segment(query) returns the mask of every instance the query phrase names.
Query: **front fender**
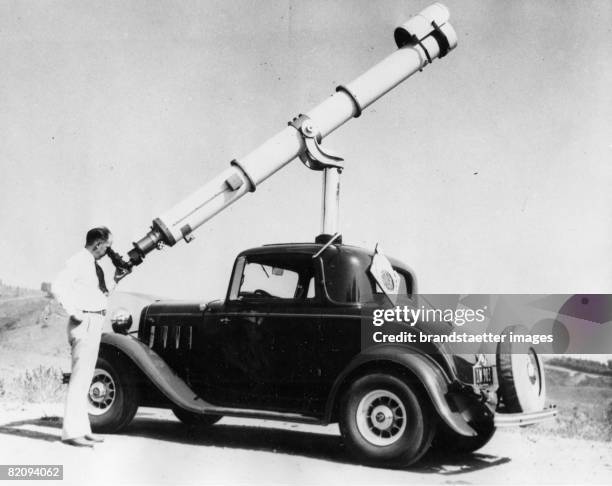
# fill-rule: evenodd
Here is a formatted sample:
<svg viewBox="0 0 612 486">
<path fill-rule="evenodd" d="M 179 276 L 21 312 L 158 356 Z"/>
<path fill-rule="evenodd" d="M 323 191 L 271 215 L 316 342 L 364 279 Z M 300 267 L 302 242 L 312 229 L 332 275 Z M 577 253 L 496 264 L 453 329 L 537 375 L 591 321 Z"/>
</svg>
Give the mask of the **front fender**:
<svg viewBox="0 0 612 486">
<path fill-rule="evenodd" d="M 451 381 L 439 365 L 428 356 L 415 352 L 406 352 L 405 346 L 387 345 L 369 348 L 354 358 L 351 362 L 335 381 L 326 406 L 326 419 L 330 420 L 339 393 L 342 387 L 355 377 L 360 375 L 359 371 L 369 369 L 370 365 L 391 364 L 402 367 L 410 372 L 418 379 L 425 389 L 440 418 L 454 431 L 463 436 L 477 436 L 476 432 L 468 423 L 460 412 L 452 409 L 448 402 L 447 398 Z"/>
<path fill-rule="evenodd" d="M 189 387 L 165 362 L 160 356 L 139 340 L 131 336 L 113 333 L 103 333 L 101 339 L 101 349 L 106 346 L 119 350 L 136 365 L 151 382 L 155 386 L 172 402 L 185 410 L 198 413 L 204 412 L 215 407 L 200 398 Z"/>
</svg>

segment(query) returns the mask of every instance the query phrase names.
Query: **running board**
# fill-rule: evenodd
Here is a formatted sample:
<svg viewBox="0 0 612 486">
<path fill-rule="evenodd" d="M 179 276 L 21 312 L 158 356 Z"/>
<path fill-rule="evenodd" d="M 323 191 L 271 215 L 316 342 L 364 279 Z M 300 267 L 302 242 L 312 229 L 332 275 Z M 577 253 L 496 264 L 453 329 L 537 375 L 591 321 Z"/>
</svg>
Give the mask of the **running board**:
<svg viewBox="0 0 612 486">
<path fill-rule="evenodd" d="M 301 423 L 323 425 L 322 421 L 314 417 L 293 413 L 276 412 L 272 411 L 248 409 L 223 407 L 217 407 L 211 404 L 203 411 L 198 412 L 204 415 L 209 414 L 217 414 L 227 416 L 261 419 L 269 419 L 277 421 L 296 422 Z"/>
<path fill-rule="evenodd" d="M 519 413 L 496 413 L 494 417 L 494 423 L 496 427 L 502 427 L 523 426 L 530 425 L 554 418 L 558 413 L 555 405 L 553 405 L 548 408 L 537 412 Z"/>
</svg>

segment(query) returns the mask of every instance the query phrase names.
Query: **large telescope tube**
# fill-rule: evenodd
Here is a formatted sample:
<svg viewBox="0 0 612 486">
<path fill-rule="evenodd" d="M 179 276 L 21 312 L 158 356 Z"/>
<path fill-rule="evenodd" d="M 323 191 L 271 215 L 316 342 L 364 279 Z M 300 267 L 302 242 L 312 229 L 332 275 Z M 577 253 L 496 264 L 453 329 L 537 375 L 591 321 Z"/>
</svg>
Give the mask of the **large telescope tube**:
<svg viewBox="0 0 612 486">
<path fill-rule="evenodd" d="M 360 116 L 363 110 L 396 86 L 437 58 L 442 57 L 457 46 L 457 36 L 449 21 L 449 11 L 443 4 L 435 3 L 395 29 L 394 35 L 398 50 L 348 84 L 339 86 L 334 94 L 306 114 L 323 138 L 352 118 Z M 254 192 L 257 186 L 306 150 L 304 139 L 299 130 L 290 125 L 244 157 L 232 161 L 231 166 L 215 178 L 154 220 L 151 230 L 128 252 L 132 266 L 140 264 L 147 253 L 164 244 L 172 246 L 182 239 L 190 241 L 194 230 L 248 192 Z"/>
</svg>

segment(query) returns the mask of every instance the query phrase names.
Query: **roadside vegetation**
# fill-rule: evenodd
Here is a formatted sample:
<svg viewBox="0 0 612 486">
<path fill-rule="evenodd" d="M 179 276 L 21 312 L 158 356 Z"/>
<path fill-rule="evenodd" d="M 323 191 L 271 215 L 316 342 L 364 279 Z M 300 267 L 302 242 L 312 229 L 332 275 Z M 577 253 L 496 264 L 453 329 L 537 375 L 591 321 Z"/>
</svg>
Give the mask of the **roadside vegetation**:
<svg viewBox="0 0 612 486">
<path fill-rule="evenodd" d="M 548 368 L 546 372 L 547 390 L 547 401 L 557 406 L 558 414 L 555 420 L 544 422 L 536 426 L 522 429 L 526 434 L 546 435 L 604 441 L 612 441 L 612 377 L 604 376 L 594 377 L 562 370 Z"/>
<path fill-rule="evenodd" d="M 15 397 L 20 400 L 27 403 L 53 403 L 62 401 L 65 388 L 62 384 L 62 371 L 56 368 L 46 367 L 42 365 L 34 369 L 27 370 L 13 381 Z"/>
<path fill-rule="evenodd" d="M 62 383 L 62 371 L 57 368 L 42 366 L 32 369 L 27 369 L 13 379 L 4 379 L 0 378 L 0 397 L 3 401 L 17 403 L 31 403 L 35 404 L 42 403 L 62 403 L 66 387 Z"/>
<path fill-rule="evenodd" d="M 547 364 L 566 368 L 572 370 L 586 373 L 597 374 L 605 376 L 612 376 L 612 360 L 608 360 L 607 363 L 603 363 L 595 361 L 583 359 L 567 357 L 551 357 L 546 362 Z"/>
</svg>

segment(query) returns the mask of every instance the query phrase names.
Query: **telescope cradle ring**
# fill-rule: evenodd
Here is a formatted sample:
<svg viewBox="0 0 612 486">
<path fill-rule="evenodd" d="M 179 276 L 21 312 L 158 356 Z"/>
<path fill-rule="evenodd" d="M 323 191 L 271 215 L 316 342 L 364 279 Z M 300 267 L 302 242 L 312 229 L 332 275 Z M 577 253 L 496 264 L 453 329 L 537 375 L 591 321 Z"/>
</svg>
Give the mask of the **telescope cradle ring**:
<svg viewBox="0 0 612 486">
<path fill-rule="evenodd" d="M 340 86 L 337 86 L 335 91 L 338 92 L 342 92 L 346 94 L 351 100 L 353 103 L 355 107 L 355 113 L 354 118 L 357 118 L 361 116 L 362 112 L 362 108 L 357 98 L 347 87 L 343 85 L 338 85 Z"/>
<path fill-rule="evenodd" d="M 434 19 L 431 23 L 433 30 L 431 34 L 437 42 L 440 50 L 438 57 L 440 59 L 447 55 L 451 48 L 449 40 Z M 426 54 L 428 52 L 425 50 Z"/>
</svg>

